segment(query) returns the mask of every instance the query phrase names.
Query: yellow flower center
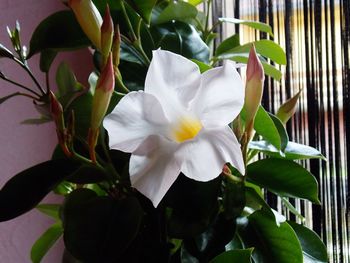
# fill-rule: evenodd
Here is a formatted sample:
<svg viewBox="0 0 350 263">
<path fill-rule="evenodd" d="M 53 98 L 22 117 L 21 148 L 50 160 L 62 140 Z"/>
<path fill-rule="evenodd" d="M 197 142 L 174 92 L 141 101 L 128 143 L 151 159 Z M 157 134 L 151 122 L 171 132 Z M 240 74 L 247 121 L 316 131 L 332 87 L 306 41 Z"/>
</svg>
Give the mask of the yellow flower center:
<svg viewBox="0 0 350 263">
<path fill-rule="evenodd" d="M 179 142 L 180 143 L 193 138 L 197 135 L 202 128 L 203 127 L 201 122 L 197 118 L 189 117 L 185 117 L 180 119 L 173 131 L 175 141 Z"/>
</svg>

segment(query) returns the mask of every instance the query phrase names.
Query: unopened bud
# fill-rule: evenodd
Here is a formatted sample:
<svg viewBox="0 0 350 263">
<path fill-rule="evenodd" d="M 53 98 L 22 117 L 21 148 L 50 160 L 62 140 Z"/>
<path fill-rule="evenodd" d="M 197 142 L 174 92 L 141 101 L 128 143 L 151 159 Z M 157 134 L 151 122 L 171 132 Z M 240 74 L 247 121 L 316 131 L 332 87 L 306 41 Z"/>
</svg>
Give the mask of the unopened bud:
<svg viewBox="0 0 350 263">
<path fill-rule="evenodd" d="M 113 21 L 111 16 L 109 7 L 107 4 L 107 6 L 104 17 L 103 18 L 103 22 L 101 28 L 101 51 L 103 58 L 103 65 L 105 65 L 107 61 L 109 54 L 111 51 L 113 39 L 114 29 Z"/>
<path fill-rule="evenodd" d="M 114 90 L 115 80 L 113 67 L 112 60 L 112 54 L 110 53 L 106 64 L 98 80 L 95 91 L 92 104 L 92 112 L 88 140 L 90 151 L 91 160 L 95 161 L 94 154 L 94 149 L 96 145 L 98 136 L 99 128 L 104 117 L 106 113 Z"/>
<path fill-rule="evenodd" d="M 115 29 L 115 35 L 114 35 L 112 51 L 113 57 L 113 64 L 115 69 L 118 68 L 120 61 L 120 52 L 121 38 L 119 26 L 118 24 Z"/>
<path fill-rule="evenodd" d="M 247 67 L 246 77 L 245 100 L 244 106 L 246 113 L 246 132 L 248 132 L 248 138 L 254 125 L 254 119 L 262 99 L 264 80 L 264 72 L 263 67 L 256 53 L 254 45 L 253 47 L 252 45 L 249 55 Z"/>
<path fill-rule="evenodd" d="M 289 119 L 295 114 L 297 106 L 297 103 L 300 96 L 302 90 L 299 90 L 299 92 L 282 104 L 278 110 L 276 116 L 280 119 L 283 124 L 286 124 Z"/>
<path fill-rule="evenodd" d="M 97 49 L 101 50 L 101 35 L 100 31 L 102 23 L 102 18 L 98 10 L 91 0 L 68 0 L 68 4 L 74 12 L 75 16 L 81 27 L 84 32 L 93 44 Z"/>
</svg>

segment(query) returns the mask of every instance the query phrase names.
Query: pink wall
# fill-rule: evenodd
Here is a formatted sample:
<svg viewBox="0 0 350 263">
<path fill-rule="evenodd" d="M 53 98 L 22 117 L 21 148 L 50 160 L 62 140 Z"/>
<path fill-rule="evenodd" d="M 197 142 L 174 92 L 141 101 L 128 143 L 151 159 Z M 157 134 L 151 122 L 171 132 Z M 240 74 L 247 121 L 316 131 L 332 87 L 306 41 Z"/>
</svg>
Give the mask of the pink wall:
<svg viewBox="0 0 350 263">
<path fill-rule="evenodd" d="M 38 126 L 23 125 L 19 123 L 28 118 L 38 116 L 30 100 L 21 97 L 17 97 L 0 105 L 0 165 L 1 169 L 0 178 L 0 187 L 15 174 L 33 165 L 49 159 L 51 152 L 57 141 L 52 123 Z M 11 221 L 0 223 L 0 262 L 13 263 L 21 263 L 30 262 L 30 249 L 37 237 L 47 229 L 53 221 L 37 211 L 32 211 Z M 21 23 L 22 43 L 27 45 L 34 29 L 43 18 L 54 12 L 65 8 L 60 0 L 0 0 L 0 42 L 6 46 L 11 47 L 6 31 L 6 24 L 12 28 L 15 24 L 16 18 Z M 54 75 L 58 62 L 65 60 L 71 65 L 77 74 L 77 78 L 83 83 L 87 82 L 88 72 L 92 65 L 86 49 L 77 53 L 67 52 L 56 58 L 55 64 L 51 72 L 51 85 L 54 86 Z M 0 70 L 9 76 L 14 76 L 18 82 L 32 86 L 32 83 L 20 68 L 8 60 L 3 58 L 0 62 Z M 42 262 L 51 263 L 61 262 L 61 258 L 63 247 L 61 240 Z M 19 89 L 15 86 L 9 85 L 0 79 L 0 98 Z M 32 70 L 42 84 L 44 84 L 44 76 L 38 68 L 38 56 L 35 56 L 30 62 Z M 52 203 L 60 199 L 52 195 L 45 200 Z"/>
</svg>

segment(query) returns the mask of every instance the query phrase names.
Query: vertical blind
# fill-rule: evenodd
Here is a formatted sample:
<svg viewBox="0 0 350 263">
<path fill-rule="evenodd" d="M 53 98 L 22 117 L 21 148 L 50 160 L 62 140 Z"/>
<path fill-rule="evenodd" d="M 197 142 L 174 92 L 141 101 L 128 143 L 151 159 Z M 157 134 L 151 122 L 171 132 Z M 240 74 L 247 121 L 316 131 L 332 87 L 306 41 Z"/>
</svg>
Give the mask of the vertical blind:
<svg viewBox="0 0 350 263">
<path fill-rule="evenodd" d="M 278 82 L 270 78 L 266 79 L 262 104 L 268 111 L 275 112 L 279 105 L 302 89 L 297 112 L 292 120 L 288 123 L 287 128 L 291 140 L 318 148 L 327 157 L 327 161 L 313 160 L 302 163 L 318 178 L 322 206 L 312 205 L 307 201 L 291 200 L 297 208 L 307 219 L 305 223 L 320 235 L 327 246 L 330 262 L 342 263 L 350 261 L 350 212 L 348 207 L 350 187 L 349 177 L 350 159 L 350 121 L 345 118 L 350 116 L 350 67 L 349 63 L 350 17 L 350 1 L 346 0 L 217 0 L 213 2 L 212 15 L 214 19 L 224 16 L 264 22 L 270 24 L 274 33 L 273 37 L 267 35 L 243 26 L 223 25 L 216 29 L 220 36 L 218 41 L 235 33 L 239 33 L 241 44 L 262 38 L 268 38 L 280 44 L 286 52 L 288 64 L 279 68 L 283 75 L 282 80 Z M 277 198 L 268 194 L 267 198 L 271 206 L 285 213 L 287 217 L 292 217 Z"/>
</svg>

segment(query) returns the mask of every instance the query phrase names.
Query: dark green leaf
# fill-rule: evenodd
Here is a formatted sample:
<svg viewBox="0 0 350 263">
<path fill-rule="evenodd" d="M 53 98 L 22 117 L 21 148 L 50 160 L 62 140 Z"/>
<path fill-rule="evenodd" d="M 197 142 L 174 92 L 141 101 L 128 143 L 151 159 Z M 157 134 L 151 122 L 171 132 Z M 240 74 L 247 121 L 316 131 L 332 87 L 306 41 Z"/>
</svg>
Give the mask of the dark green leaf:
<svg viewBox="0 0 350 263">
<path fill-rule="evenodd" d="M 170 22 L 161 25 L 155 26 L 151 28 L 151 32 L 157 48 L 160 47 L 165 50 L 171 51 L 181 55 L 189 59 L 195 59 L 205 63 L 209 63 L 209 50 L 208 46 L 204 43 L 200 36 L 193 26 L 182 22 Z"/>
<path fill-rule="evenodd" d="M 57 96 L 59 97 L 72 93 L 76 91 L 76 78 L 72 70 L 69 65 L 65 62 L 61 62 L 57 69 L 56 76 L 56 84 L 57 82 L 58 91 Z"/>
<path fill-rule="evenodd" d="M 94 165 L 83 165 L 80 167 L 73 173 L 68 177 L 65 179 L 69 182 L 72 182 L 78 184 L 88 184 L 100 182 L 107 179 L 105 172 L 96 166 Z"/>
<path fill-rule="evenodd" d="M 307 199 L 317 204 L 321 203 L 318 198 L 318 183 L 313 175 L 300 165 L 292 161 L 282 159 L 270 158 L 257 161 L 247 166 L 247 179 L 252 182 L 277 194 L 284 197 L 293 197 Z"/>
<path fill-rule="evenodd" d="M 282 122 L 274 115 L 270 113 L 268 113 L 270 117 L 273 121 L 276 128 L 277 128 L 281 143 L 281 150 L 284 152 L 287 145 L 289 141 L 289 137 L 285 128 Z"/>
<path fill-rule="evenodd" d="M 266 141 L 251 141 L 249 144 L 249 148 L 255 150 L 257 150 L 266 154 L 273 157 L 293 160 L 312 159 L 321 159 L 326 160 L 326 158 L 316 149 L 312 147 L 305 145 L 304 145 L 289 141 L 286 148 L 285 149 L 283 154 L 275 147 L 271 144 Z"/>
<path fill-rule="evenodd" d="M 94 191 L 87 189 L 78 189 L 71 193 L 67 198 L 65 203 L 63 212 L 64 220 L 64 239 L 66 247 L 71 253 L 75 257 L 83 261 L 92 262 L 115 262 L 127 248 L 133 240 L 138 232 L 142 218 L 143 212 L 138 201 L 135 197 L 130 196 L 120 200 L 115 200 L 106 196 L 97 196 Z"/>
<path fill-rule="evenodd" d="M 32 36 L 30 43 L 30 51 L 27 58 L 29 58 L 35 54 L 42 51 L 47 49 L 51 49 L 56 51 L 69 50 L 80 48 L 88 46 L 90 42 L 81 29 L 79 25 L 74 16 L 73 12 L 66 10 L 57 12 L 43 20 L 38 26 L 35 30 Z"/>
<path fill-rule="evenodd" d="M 66 177 L 78 168 L 78 165 L 73 161 L 58 159 L 60 160 L 53 160 L 42 163 L 32 167 L 16 175 L 7 182 L 0 191 L 0 221 L 4 221 L 9 220 L 21 215 L 35 207 L 52 189 Z"/>
<path fill-rule="evenodd" d="M 250 247 L 254 247 L 253 258 L 255 262 L 264 263 L 270 263 L 274 262 L 283 263 L 303 263 L 301 246 L 295 233 L 288 223 L 281 223 L 279 227 L 276 224 L 273 218 L 263 210 L 258 210 L 248 217 L 249 222 L 247 227 L 240 232 L 241 236 L 246 246 Z"/>
<path fill-rule="evenodd" d="M 234 35 L 224 40 L 217 48 L 215 52 L 215 56 L 218 56 L 240 45 L 239 33 Z"/>
<path fill-rule="evenodd" d="M 219 18 L 219 21 L 224 22 L 232 23 L 236 24 L 240 24 L 245 25 L 263 32 L 265 32 L 273 36 L 272 29 L 270 25 L 260 22 L 255 21 L 243 20 L 238 19 L 234 18 Z"/>
<path fill-rule="evenodd" d="M 192 5 L 188 3 L 180 1 L 179 2 L 171 1 L 167 7 L 162 11 L 153 23 L 156 24 L 160 24 L 173 21 L 174 20 L 178 21 L 187 22 L 188 20 L 196 18 L 198 12 L 196 8 Z"/>
<path fill-rule="evenodd" d="M 63 234 L 63 230 L 61 222 L 58 222 L 49 227 L 45 233 L 41 236 L 36 241 L 32 247 L 31 252 L 31 259 L 33 263 L 40 263 L 42 259 L 46 254 L 49 250 L 56 242 L 61 236 Z"/>
<path fill-rule="evenodd" d="M 147 24 L 151 23 L 150 22 L 151 14 L 153 8 L 157 1 L 158 0 L 127 0 L 127 1 L 132 8 L 142 17 Z"/>
<path fill-rule="evenodd" d="M 49 70 L 57 54 L 58 53 L 54 50 L 48 49 L 44 49 L 46 50 L 41 51 L 40 56 L 40 69 L 41 71 L 46 73 L 50 71 Z"/>
<path fill-rule="evenodd" d="M 278 128 L 276 126 L 274 121 L 269 114 L 262 106 L 260 106 L 257 112 L 254 123 L 254 128 L 258 134 L 262 136 L 273 145 L 278 149 L 281 149 L 282 147 L 281 143 L 281 139 Z"/>
<path fill-rule="evenodd" d="M 304 226 L 291 221 L 288 221 L 288 223 L 293 229 L 298 237 L 299 241 L 300 241 L 303 252 L 304 260 L 304 262 L 311 263 L 325 263 L 329 262 L 326 248 L 319 236 L 313 231 L 311 229 L 307 228 Z"/>
<path fill-rule="evenodd" d="M 59 212 L 61 205 L 59 204 L 40 204 L 36 206 L 36 210 L 37 209 L 41 212 L 51 217 L 56 220 L 60 220 L 59 216 Z"/>
<path fill-rule="evenodd" d="M 223 263 L 234 262 L 247 263 L 251 263 L 251 260 L 250 260 L 253 249 L 236 249 L 238 250 L 233 250 L 224 252 L 221 254 L 217 256 L 212 260 L 211 259 L 210 263 Z"/>
</svg>

